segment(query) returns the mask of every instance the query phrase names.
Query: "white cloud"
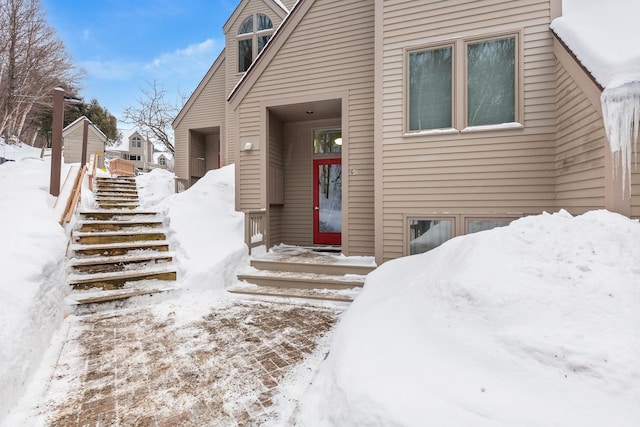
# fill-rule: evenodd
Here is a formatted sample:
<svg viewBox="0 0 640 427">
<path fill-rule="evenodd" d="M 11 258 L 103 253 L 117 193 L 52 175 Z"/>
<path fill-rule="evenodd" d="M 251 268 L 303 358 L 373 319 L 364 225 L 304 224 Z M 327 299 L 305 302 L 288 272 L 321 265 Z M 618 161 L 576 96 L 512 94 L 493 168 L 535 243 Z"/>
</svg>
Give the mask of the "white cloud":
<svg viewBox="0 0 640 427">
<path fill-rule="evenodd" d="M 146 71 L 160 76 L 179 75 L 206 70 L 211 64 L 220 50 L 219 45 L 221 43 L 213 39 L 208 39 L 202 42 L 190 45 L 183 49 L 178 49 L 169 53 L 164 53 L 155 58 L 144 67 Z"/>
<path fill-rule="evenodd" d="M 84 29 L 82 32 L 82 36 L 83 40 L 89 40 L 91 36 L 91 32 L 90 29 Z"/>
<path fill-rule="evenodd" d="M 136 72 L 142 66 L 138 63 L 115 60 L 106 61 L 96 60 L 88 60 L 80 63 L 80 67 L 85 70 L 88 78 L 99 80 L 127 80 L 135 76 Z"/>
</svg>

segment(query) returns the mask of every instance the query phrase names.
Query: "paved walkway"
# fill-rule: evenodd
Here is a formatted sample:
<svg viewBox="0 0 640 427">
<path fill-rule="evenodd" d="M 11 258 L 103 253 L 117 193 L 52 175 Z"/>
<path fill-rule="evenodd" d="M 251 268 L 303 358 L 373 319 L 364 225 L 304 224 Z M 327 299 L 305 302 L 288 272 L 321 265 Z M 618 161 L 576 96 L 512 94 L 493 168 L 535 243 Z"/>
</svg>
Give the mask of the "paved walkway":
<svg viewBox="0 0 640 427">
<path fill-rule="evenodd" d="M 324 308 L 237 300 L 228 302 L 193 321 L 184 322 L 179 314 L 157 311 L 152 306 L 118 309 L 71 317 L 68 337 L 62 350 L 47 392 L 48 400 L 42 409 L 48 426 L 176 426 L 286 426 L 297 400 L 328 350 L 330 332 L 341 312 L 339 308 Z"/>
</svg>

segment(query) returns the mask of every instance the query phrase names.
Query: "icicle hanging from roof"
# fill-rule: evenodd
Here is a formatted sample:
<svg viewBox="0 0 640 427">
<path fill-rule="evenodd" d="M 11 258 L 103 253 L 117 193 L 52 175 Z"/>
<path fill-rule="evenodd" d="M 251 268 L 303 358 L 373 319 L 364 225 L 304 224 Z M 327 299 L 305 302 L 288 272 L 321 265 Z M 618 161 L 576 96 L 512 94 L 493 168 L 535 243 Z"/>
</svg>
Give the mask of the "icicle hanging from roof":
<svg viewBox="0 0 640 427">
<path fill-rule="evenodd" d="M 640 81 L 632 81 L 619 84 L 609 84 L 601 94 L 601 101 L 605 130 L 613 157 L 614 165 L 614 174 L 619 173 L 617 164 L 622 164 L 622 189 L 624 194 L 631 181 L 631 155 L 633 148 L 637 146 L 640 123 Z"/>
</svg>

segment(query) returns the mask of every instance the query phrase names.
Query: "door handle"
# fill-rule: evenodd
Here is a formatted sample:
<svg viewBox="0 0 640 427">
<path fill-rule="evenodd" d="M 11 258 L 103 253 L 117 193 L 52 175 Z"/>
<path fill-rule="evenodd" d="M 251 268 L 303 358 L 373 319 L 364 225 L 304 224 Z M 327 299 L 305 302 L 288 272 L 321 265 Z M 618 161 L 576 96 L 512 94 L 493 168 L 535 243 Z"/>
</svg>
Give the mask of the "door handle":
<svg viewBox="0 0 640 427">
<path fill-rule="evenodd" d="M 314 210 L 318 211 L 316 210 L 319 210 L 319 208 L 320 207 L 316 206 L 315 205 Z"/>
</svg>

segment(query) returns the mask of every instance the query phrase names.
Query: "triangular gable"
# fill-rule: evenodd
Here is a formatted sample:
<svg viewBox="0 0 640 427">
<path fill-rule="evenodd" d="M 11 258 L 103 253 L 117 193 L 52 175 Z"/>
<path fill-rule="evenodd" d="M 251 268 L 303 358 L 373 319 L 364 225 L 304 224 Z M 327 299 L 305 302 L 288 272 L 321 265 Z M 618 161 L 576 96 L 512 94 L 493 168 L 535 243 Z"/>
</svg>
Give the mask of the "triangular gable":
<svg viewBox="0 0 640 427">
<path fill-rule="evenodd" d="M 231 103 L 231 108 L 234 109 L 249 91 L 289 37 L 310 9 L 316 0 L 306 0 L 297 2 L 278 28 L 276 29 L 271 38 L 241 78 L 228 96 L 227 101 Z"/>
<path fill-rule="evenodd" d="M 231 15 L 223 26 L 223 31 L 225 35 L 233 25 L 239 18 L 250 1 L 259 1 L 257 0 L 242 0 Z M 282 19 L 286 17 L 289 12 L 282 2 L 277 0 L 258 0 L 261 1 Z"/>
<path fill-rule="evenodd" d="M 106 141 L 108 139 L 106 135 L 89 119 L 85 116 L 81 116 L 68 125 L 63 129 L 63 135 L 68 134 L 78 125 L 86 119 L 89 123 L 89 130 L 94 129 L 94 132 L 96 132 L 98 137 L 102 138 Z"/>
<path fill-rule="evenodd" d="M 178 114 L 171 124 L 174 129 L 179 125 L 203 91 L 220 68 L 225 58 L 225 49 L 223 49 L 205 75 Z M 224 73 L 224 68 L 220 70 Z"/>
</svg>

